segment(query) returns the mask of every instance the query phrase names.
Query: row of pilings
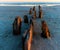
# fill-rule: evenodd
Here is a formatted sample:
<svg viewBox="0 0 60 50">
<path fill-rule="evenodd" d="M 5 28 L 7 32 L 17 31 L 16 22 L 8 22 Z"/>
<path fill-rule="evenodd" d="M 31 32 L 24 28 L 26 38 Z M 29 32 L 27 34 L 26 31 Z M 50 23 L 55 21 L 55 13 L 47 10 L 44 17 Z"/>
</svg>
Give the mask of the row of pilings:
<svg viewBox="0 0 60 50">
<path fill-rule="evenodd" d="M 41 29 L 42 31 L 41 36 L 44 38 L 50 38 L 51 34 L 50 36 L 50 32 L 49 29 L 45 20 L 41 20 L 41 26 L 42 24 Z M 38 18 L 42 19 L 43 15 L 42 7 L 39 5 L 38 8 L 39 12 L 38 10 L 38 15 L 37 17 L 35 5 L 33 8 L 30 8 L 29 14 L 33 14 L 31 13 L 34 12 L 33 15 L 32 19 L 33 18 L 34 19 Z"/>
<path fill-rule="evenodd" d="M 34 30 L 33 32 L 34 28 L 33 30 L 34 24 L 33 20 L 36 20 L 38 18 L 42 19 L 43 15 L 42 7 L 40 6 L 38 6 L 39 11 L 38 12 L 38 17 L 37 15 L 35 6 L 32 8 L 30 8 L 29 13 L 29 15 L 32 15 L 29 21 L 28 17 L 29 19 L 28 15 L 24 15 L 23 19 L 25 20 L 23 20 L 19 17 L 21 16 L 17 16 L 14 21 L 13 24 L 13 35 L 17 35 L 16 36 L 21 34 L 22 32 L 21 31 L 22 27 L 20 26 L 22 26 L 22 22 L 29 25 L 29 29 L 26 29 L 22 37 L 22 46 L 23 50 L 31 50 L 31 46 L 33 37 L 33 34 Z M 49 38 L 50 36 L 50 32 L 48 28 L 47 23 L 46 24 L 45 20 L 41 20 L 41 26 L 42 24 L 41 29 L 42 31 L 41 36 L 41 37 L 45 38 Z"/>
</svg>

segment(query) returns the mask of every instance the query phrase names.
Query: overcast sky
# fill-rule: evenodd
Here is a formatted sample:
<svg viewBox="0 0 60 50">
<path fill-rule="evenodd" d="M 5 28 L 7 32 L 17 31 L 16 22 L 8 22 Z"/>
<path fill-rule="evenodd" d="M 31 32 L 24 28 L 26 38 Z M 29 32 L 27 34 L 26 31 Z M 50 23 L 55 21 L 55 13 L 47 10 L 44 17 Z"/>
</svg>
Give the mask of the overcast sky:
<svg viewBox="0 0 60 50">
<path fill-rule="evenodd" d="M 0 2 L 60 2 L 60 0 L 0 0 Z"/>
</svg>

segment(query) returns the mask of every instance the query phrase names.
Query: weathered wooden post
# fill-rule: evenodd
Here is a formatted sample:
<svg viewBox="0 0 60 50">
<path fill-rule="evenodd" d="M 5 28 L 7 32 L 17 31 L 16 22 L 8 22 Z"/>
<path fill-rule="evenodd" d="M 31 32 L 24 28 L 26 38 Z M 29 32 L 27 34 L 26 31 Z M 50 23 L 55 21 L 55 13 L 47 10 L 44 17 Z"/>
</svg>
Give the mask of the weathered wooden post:
<svg viewBox="0 0 60 50">
<path fill-rule="evenodd" d="M 32 14 L 32 8 L 30 8 L 29 13 L 30 14 Z"/>
<path fill-rule="evenodd" d="M 35 5 L 33 8 L 33 11 L 35 11 Z"/>
<path fill-rule="evenodd" d="M 17 16 L 14 21 L 13 24 L 13 35 L 19 35 L 21 32 L 21 25 L 22 21 L 20 17 L 18 16 Z"/>
<path fill-rule="evenodd" d="M 24 15 L 24 23 L 28 23 L 28 16 L 26 15 Z"/>
<path fill-rule="evenodd" d="M 38 7 L 40 12 L 41 8 L 42 9 L 40 5 Z"/>
<path fill-rule="evenodd" d="M 29 32 L 30 36 L 28 40 L 28 50 L 31 50 L 31 47 L 33 35 L 33 25 L 30 26 L 30 31 Z"/>
<path fill-rule="evenodd" d="M 42 18 L 43 14 L 41 9 L 39 12 L 39 18 Z"/>
<path fill-rule="evenodd" d="M 36 19 L 37 18 L 36 11 L 36 9 L 33 14 L 33 19 Z"/>
<path fill-rule="evenodd" d="M 41 36 L 45 38 L 50 38 L 50 33 L 48 27 L 49 26 L 47 26 L 45 21 L 42 21 L 42 32 Z"/>
<path fill-rule="evenodd" d="M 26 31 L 23 35 L 22 39 L 22 43 L 23 45 L 22 44 L 23 50 L 31 50 L 31 45 L 32 41 L 33 29 L 32 24 L 28 30 L 26 30 Z"/>
<path fill-rule="evenodd" d="M 42 14 L 43 15 L 41 6 L 39 4 L 39 8 L 38 6 L 39 10 L 38 14 L 39 12 L 39 18 L 42 18 Z"/>
<path fill-rule="evenodd" d="M 28 47 L 27 43 L 27 39 L 29 31 L 30 30 L 26 30 L 22 37 L 22 46 L 23 50 L 28 50 L 28 48 L 26 47 Z"/>
</svg>

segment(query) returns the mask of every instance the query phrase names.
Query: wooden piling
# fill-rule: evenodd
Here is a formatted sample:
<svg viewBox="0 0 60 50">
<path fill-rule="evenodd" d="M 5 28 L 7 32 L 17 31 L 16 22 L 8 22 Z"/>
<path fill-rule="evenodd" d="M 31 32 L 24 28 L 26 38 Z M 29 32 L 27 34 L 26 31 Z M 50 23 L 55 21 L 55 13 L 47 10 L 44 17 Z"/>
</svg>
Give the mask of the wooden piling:
<svg viewBox="0 0 60 50">
<path fill-rule="evenodd" d="M 41 6 L 39 4 L 38 9 L 39 7 L 39 11 L 42 10 Z"/>
<path fill-rule="evenodd" d="M 33 11 L 35 11 L 35 5 L 33 8 Z"/>
<path fill-rule="evenodd" d="M 41 9 L 39 12 L 39 18 L 42 18 L 43 14 Z"/>
<path fill-rule="evenodd" d="M 43 14 L 41 6 L 39 4 L 38 9 L 39 7 L 39 13 L 38 11 L 39 15 L 39 16 L 37 17 L 42 18 Z"/>
<path fill-rule="evenodd" d="M 28 16 L 26 15 L 24 15 L 24 23 L 27 23 L 28 25 Z"/>
<path fill-rule="evenodd" d="M 32 8 L 30 8 L 29 13 L 31 16 L 32 12 Z"/>
<path fill-rule="evenodd" d="M 23 45 L 22 44 L 23 50 L 31 50 L 31 45 L 32 41 L 33 29 L 32 24 L 28 30 L 26 30 L 26 31 L 23 35 L 22 39 L 22 43 Z"/>
<path fill-rule="evenodd" d="M 22 46 L 23 50 L 28 50 L 28 49 L 27 46 L 28 48 L 27 43 L 27 38 L 29 31 L 30 30 L 26 30 L 22 37 Z"/>
<path fill-rule="evenodd" d="M 17 16 L 14 21 L 13 24 L 13 35 L 19 35 L 21 32 L 21 27 L 22 21 L 20 17 L 18 16 Z"/>
<path fill-rule="evenodd" d="M 33 26 L 31 24 L 30 29 L 29 33 L 30 35 L 28 42 L 28 50 L 31 50 L 32 39 L 33 35 Z"/>
<path fill-rule="evenodd" d="M 36 11 L 36 9 L 33 14 L 33 19 L 36 19 L 37 18 Z"/>
<path fill-rule="evenodd" d="M 41 36 L 45 38 L 50 38 L 50 32 L 47 25 L 45 21 L 42 21 L 42 32 Z"/>
</svg>

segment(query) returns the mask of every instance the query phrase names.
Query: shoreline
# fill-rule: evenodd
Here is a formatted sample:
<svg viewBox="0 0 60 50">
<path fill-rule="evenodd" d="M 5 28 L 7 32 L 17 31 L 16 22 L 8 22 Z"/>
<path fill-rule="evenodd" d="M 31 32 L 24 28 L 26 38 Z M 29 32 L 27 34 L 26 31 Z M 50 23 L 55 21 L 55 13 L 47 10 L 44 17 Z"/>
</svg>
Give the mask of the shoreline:
<svg viewBox="0 0 60 50">
<path fill-rule="evenodd" d="M 13 4 L 0 4 L 0 6 L 36 6 L 40 5 L 44 7 L 45 6 L 55 6 L 60 5 L 60 4 L 24 4 L 26 5 L 22 4 L 21 5 Z"/>
</svg>

